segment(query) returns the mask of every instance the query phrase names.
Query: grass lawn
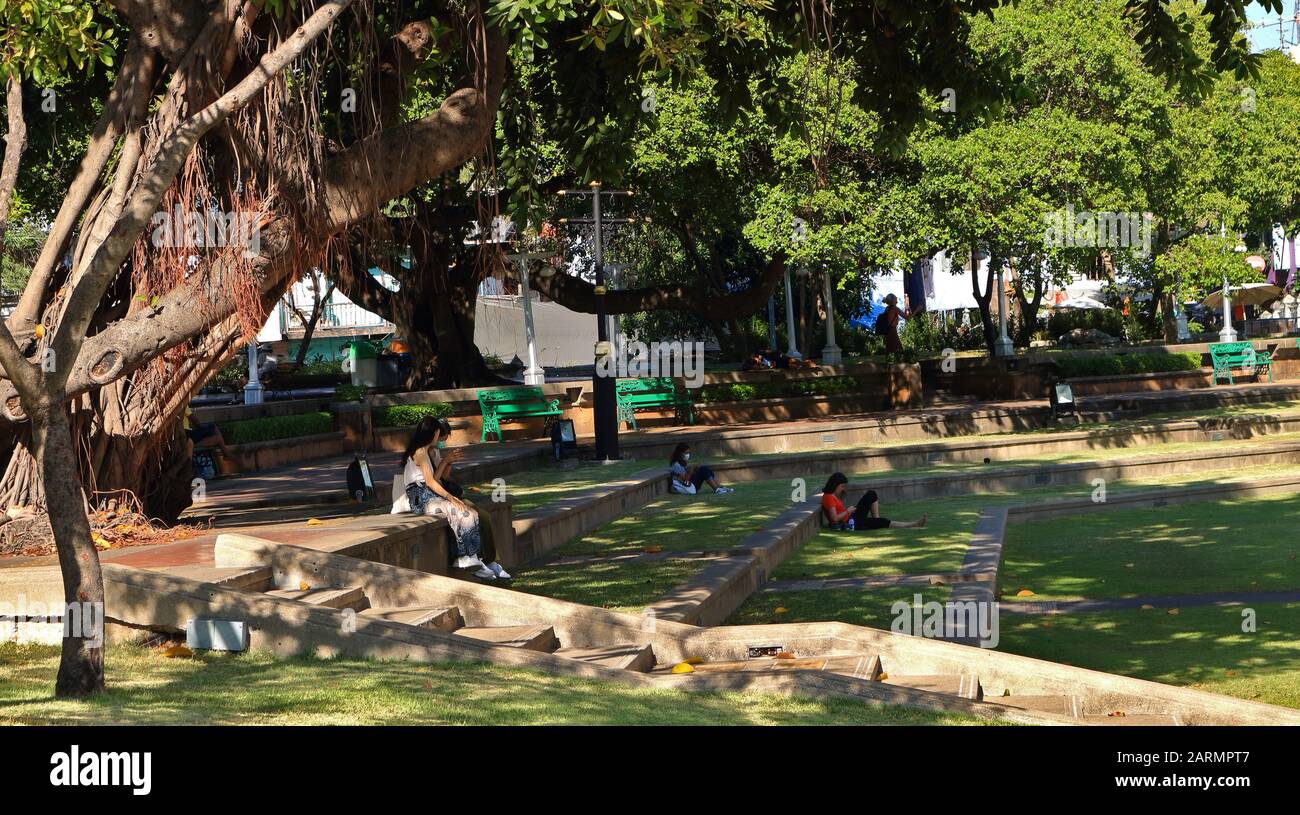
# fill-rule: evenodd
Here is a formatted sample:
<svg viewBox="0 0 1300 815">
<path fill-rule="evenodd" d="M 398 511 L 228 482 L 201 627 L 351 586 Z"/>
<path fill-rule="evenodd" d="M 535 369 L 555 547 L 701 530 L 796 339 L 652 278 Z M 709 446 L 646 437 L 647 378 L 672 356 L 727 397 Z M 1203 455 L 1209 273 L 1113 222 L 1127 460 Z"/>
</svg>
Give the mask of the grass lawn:
<svg viewBox="0 0 1300 815">
<path fill-rule="evenodd" d="M 760 592 L 754 594 L 726 621 L 726 625 L 745 625 L 823 621 L 831 620 L 880 629 L 889 629 L 895 617 L 893 604 L 900 601 L 911 607 L 915 595 L 921 595 L 921 603 L 937 602 L 942 604 L 948 600 L 950 589 L 945 586 L 917 586 L 868 589 L 839 589 L 822 591 Z"/>
<path fill-rule="evenodd" d="M 1215 692 L 1246 699 L 1300 708 L 1300 603 L 1255 605 L 1257 631 L 1243 634 L 1242 606 L 1181 608 L 1176 616 L 1160 609 L 1051 615 L 1001 614 L 999 650 L 1109 672 Z"/>
<path fill-rule="evenodd" d="M 1254 591 L 1300 589 L 1300 566 L 1293 537 L 1300 520 L 1300 494 L 1168 506 L 1160 509 L 1104 510 L 1058 519 L 1013 524 L 1007 529 L 1000 580 L 1009 602 L 1017 601 L 1013 595 L 1024 587 L 1037 595 L 1024 600 L 1119 597 L 1224 591 Z"/>
<path fill-rule="evenodd" d="M 791 486 L 789 478 L 736 484 L 734 493 L 716 495 L 706 486 L 701 494 L 693 496 L 669 494 L 654 500 L 636 510 L 558 548 L 555 553 L 562 555 L 608 555 L 641 552 L 648 548 L 666 551 L 702 551 L 731 547 L 791 506 Z"/>
<path fill-rule="evenodd" d="M 535 469 L 510 475 L 504 478 L 506 490 L 516 512 L 537 508 L 551 502 L 574 496 L 610 482 L 626 478 L 635 473 L 657 466 L 658 462 L 643 459 L 621 461 L 605 464 L 594 462 L 570 461 L 564 466 L 547 464 Z M 476 485 L 473 489 L 487 495 L 493 494 L 494 486 L 490 481 Z"/>
<path fill-rule="evenodd" d="M 57 700 L 52 697 L 58 647 L 0 645 L 0 724 L 182 724 L 359 725 L 392 724 L 547 725 L 751 725 L 984 724 L 966 716 L 845 700 L 811 700 L 756 693 L 694 694 L 665 690 L 632 689 L 620 685 L 479 664 L 426 665 L 401 662 L 278 660 L 262 654 L 237 655 L 206 653 L 192 659 L 167 659 L 154 649 L 124 646 L 109 647 L 106 656 L 108 692 L 89 700 Z"/>
<path fill-rule="evenodd" d="M 544 565 L 516 570 L 511 586 L 515 590 L 579 603 L 635 613 L 666 595 L 669 591 L 699 571 L 708 561 L 688 558 L 647 562 L 582 563 L 569 565 Z"/>
</svg>

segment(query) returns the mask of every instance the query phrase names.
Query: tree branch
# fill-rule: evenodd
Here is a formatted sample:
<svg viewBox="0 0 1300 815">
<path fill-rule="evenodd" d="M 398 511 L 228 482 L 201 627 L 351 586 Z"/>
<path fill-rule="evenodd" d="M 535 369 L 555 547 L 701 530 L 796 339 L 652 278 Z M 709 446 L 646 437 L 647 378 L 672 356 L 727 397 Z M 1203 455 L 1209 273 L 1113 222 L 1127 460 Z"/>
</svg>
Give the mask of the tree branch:
<svg viewBox="0 0 1300 815">
<path fill-rule="evenodd" d="M 612 291 L 604 295 L 606 314 L 620 314 L 669 309 L 688 311 L 706 319 L 718 321 L 749 316 L 761 308 L 785 273 L 785 262 L 782 256 L 770 261 L 755 285 L 741 292 L 721 294 L 702 288 L 682 286 L 664 286 Z M 594 285 L 576 277 L 558 272 L 544 277 L 538 269 L 530 271 L 530 283 L 541 293 L 571 310 L 586 313 L 597 313 L 597 298 Z"/>
</svg>

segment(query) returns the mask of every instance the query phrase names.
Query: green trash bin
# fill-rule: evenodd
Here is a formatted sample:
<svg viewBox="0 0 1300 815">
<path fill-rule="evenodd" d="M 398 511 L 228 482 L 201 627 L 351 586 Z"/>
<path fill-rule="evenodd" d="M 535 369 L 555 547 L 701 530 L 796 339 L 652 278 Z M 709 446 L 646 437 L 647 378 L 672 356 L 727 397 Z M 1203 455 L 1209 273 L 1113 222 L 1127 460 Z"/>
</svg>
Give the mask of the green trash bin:
<svg viewBox="0 0 1300 815">
<path fill-rule="evenodd" d="M 377 387 L 379 383 L 379 373 L 378 360 L 379 350 L 375 344 L 364 340 L 354 340 L 347 343 L 347 369 L 350 374 L 351 384 L 355 386 Z"/>
</svg>

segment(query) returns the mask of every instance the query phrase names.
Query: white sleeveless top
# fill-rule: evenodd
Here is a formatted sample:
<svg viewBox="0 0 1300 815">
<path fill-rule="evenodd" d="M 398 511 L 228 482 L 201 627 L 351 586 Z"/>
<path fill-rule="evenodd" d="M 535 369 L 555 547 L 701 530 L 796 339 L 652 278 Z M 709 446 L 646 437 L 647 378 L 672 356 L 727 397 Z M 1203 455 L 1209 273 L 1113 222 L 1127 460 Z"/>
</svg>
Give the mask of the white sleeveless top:
<svg viewBox="0 0 1300 815">
<path fill-rule="evenodd" d="M 403 473 L 404 484 L 409 485 L 415 483 L 425 483 L 425 478 L 422 470 L 413 457 L 407 460 Z"/>
</svg>

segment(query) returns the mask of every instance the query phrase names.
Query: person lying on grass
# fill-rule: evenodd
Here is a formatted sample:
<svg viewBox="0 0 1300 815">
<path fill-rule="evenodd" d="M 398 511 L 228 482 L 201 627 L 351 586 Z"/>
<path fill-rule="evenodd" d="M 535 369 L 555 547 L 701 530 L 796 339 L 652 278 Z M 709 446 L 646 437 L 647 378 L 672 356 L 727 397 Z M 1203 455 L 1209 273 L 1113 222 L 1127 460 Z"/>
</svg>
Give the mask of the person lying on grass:
<svg viewBox="0 0 1300 815">
<path fill-rule="evenodd" d="M 836 472 L 830 476 L 823 490 L 821 502 L 821 509 L 827 524 L 833 528 L 842 529 L 872 530 L 877 529 L 923 527 L 929 518 L 924 513 L 918 521 L 894 521 L 880 516 L 878 496 L 874 490 L 868 490 L 862 497 L 854 508 L 846 508 L 842 500 L 845 493 L 848 480 L 844 474 Z"/>
<path fill-rule="evenodd" d="M 730 488 L 721 486 L 713 471 L 707 465 L 689 465 L 690 455 L 689 444 L 679 443 L 675 448 L 670 459 L 670 470 L 671 486 L 674 493 L 694 495 L 706 483 L 711 486 L 716 494 L 725 494 L 735 491 Z"/>
<path fill-rule="evenodd" d="M 446 489 L 437 477 L 432 453 L 442 436 L 439 420 L 426 416 L 416 427 L 406 447 L 401 460 L 406 495 L 411 511 L 419 514 L 444 516 L 456 539 L 458 559 L 454 562 L 457 569 L 475 569 L 474 575 L 484 580 L 509 579 L 508 575 L 498 562 L 484 563 L 480 556 L 483 548 L 480 514 Z"/>
</svg>

